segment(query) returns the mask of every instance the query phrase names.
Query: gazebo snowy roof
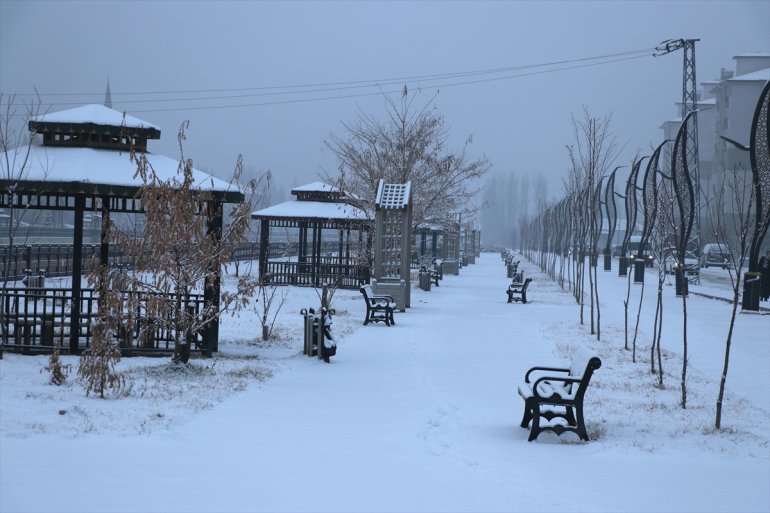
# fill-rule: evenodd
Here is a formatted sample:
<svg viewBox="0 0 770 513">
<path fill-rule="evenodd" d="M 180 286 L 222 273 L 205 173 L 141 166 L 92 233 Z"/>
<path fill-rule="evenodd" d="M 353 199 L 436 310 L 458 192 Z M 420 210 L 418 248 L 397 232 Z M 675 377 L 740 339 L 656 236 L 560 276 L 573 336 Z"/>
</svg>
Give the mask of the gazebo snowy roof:
<svg viewBox="0 0 770 513">
<path fill-rule="evenodd" d="M 133 117 L 99 104 L 92 104 L 61 111 L 40 115 L 32 118 L 31 123 L 39 124 L 40 123 L 69 125 L 70 124 L 89 124 L 97 126 L 104 126 L 119 127 L 124 126 L 128 128 L 144 128 L 150 130 L 154 130 L 158 132 L 158 139 L 160 134 L 160 128 L 155 125 L 137 118 Z"/>
<path fill-rule="evenodd" d="M 146 152 L 146 139 L 160 138 L 160 131 L 155 125 L 100 105 L 87 105 L 81 107 L 39 116 L 29 121 L 29 128 L 34 133 L 25 169 L 10 169 L 0 181 L 0 189 L 7 190 L 6 184 L 15 183 L 17 192 L 59 195 L 79 194 L 133 198 L 137 196 L 143 184 L 137 173 L 137 164 L 131 161 L 130 148 L 137 149 L 146 156 L 147 160 L 158 179 L 167 180 L 178 175 L 179 160 Z M 226 202 L 241 202 L 244 194 L 235 186 L 195 169 L 193 173 L 195 187 L 215 199 Z M 9 151 L 7 162 L 21 162 L 19 156 L 26 152 L 26 147 Z"/>
<path fill-rule="evenodd" d="M 252 219 L 282 219 L 287 220 L 308 219 L 350 221 L 364 221 L 368 218 L 363 210 L 344 202 L 345 194 L 335 187 L 321 182 L 316 182 L 293 188 L 291 193 L 298 198 L 256 211 L 251 214 Z"/>
<path fill-rule="evenodd" d="M 27 167 L 21 173 L 18 191 L 37 191 L 59 193 L 82 193 L 91 195 L 134 196 L 143 185 L 141 178 L 137 176 L 137 164 L 131 161 L 129 152 L 98 148 L 45 146 L 40 143 L 40 136 L 35 136 L 31 149 Z M 243 194 L 235 186 L 193 168 L 194 185 L 203 191 L 209 191 L 227 201 L 239 201 Z M 179 161 L 163 155 L 147 153 L 146 158 L 159 180 L 167 180 L 177 176 Z"/>
</svg>

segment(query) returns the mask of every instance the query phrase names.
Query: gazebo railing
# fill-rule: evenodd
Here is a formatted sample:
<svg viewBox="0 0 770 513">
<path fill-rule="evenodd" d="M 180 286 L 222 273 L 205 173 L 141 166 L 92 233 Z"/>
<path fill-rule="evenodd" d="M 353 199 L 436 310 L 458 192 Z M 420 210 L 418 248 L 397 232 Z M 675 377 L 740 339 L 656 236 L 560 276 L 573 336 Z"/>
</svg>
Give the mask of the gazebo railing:
<svg viewBox="0 0 770 513">
<path fill-rule="evenodd" d="M 50 353 L 57 344 L 62 352 L 72 351 L 70 345 L 72 329 L 71 312 L 73 297 L 71 289 L 41 287 L 43 288 L 11 288 L 6 290 L 0 302 L 0 339 L 5 350 L 27 353 Z M 167 319 L 159 320 L 147 315 L 147 305 L 153 294 L 125 292 L 138 295 L 135 301 L 126 302 L 135 305 L 133 312 L 124 311 L 126 328 L 114 334 L 123 354 L 167 354 L 174 351 L 175 334 Z M 77 329 L 78 351 L 90 347 L 92 338 L 92 321 L 97 318 L 98 306 L 98 290 L 82 288 L 79 319 Z M 191 315 L 199 315 L 204 307 L 204 299 L 202 294 L 192 294 L 187 304 Z M 192 351 L 204 351 L 203 334 L 197 334 Z M 143 329 L 147 323 L 154 325 L 149 329 Z"/>
<path fill-rule="evenodd" d="M 268 261 L 267 266 L 267 275 L 270 284 L 279 285 L 287 285 L 319 287 L 325 284 L 334 284 L 337 288 L 350 289 L 358 289 L 361 282 L 369 283 L 370 271 L 369 266 L 342 264 L 338 263 L 334 257 L 324 258 L 315 266 L 309 262 L 283 261 Z"/>
</svg>

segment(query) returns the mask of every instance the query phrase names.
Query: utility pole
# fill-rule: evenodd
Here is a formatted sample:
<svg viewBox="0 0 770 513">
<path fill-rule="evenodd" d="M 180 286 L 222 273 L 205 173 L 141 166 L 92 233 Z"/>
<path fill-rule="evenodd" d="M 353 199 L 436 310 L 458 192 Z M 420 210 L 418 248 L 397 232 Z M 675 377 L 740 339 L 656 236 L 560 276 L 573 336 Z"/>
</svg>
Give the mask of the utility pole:
<svg viewBox="0 0 770 513">
<path fill-rule="evenodd" d="M 695 112 L 692 118 L 692 123 L 687 127 L 686 142 L 686 154 L 687 162 L 695 192 L 695 203 L 694 207 L 695 213 L 691 235 L 688 241 L 695 249 L 696 254 L 700 257 L 701 245 L 700 237 L 701 197 L 698 144 L 697 101 L 697 91 L 695 53 L 695 43 L 700 39 L 677 39 L 662 42 L 656 49 L 655 56 L 662 56 L 680 49 L 683 50 L 682 110 L 682 120 L 685 120 L 689 112 Z"/>
</svg>

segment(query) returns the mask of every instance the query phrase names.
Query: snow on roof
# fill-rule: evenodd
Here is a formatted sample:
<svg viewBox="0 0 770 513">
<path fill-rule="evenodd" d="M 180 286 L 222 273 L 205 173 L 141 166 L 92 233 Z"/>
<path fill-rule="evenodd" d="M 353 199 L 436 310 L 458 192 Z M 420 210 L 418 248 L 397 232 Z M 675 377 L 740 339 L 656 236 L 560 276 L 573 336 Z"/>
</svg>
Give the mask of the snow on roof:
<svg viewBox="0 0 770 513">
<path fill-rule="evenodd" d="M 292 194 L 296 191 L 303 192 L 337 192 L 340 190 L 335 186 L 331 185 L 321 182 L 315 182 L 296 187 L 291 190 Z"/>
<path fill-rule="evenodd" d="M 358 208 L 345 203 L 313 201 L 303 201 L 291 200 L 283 203 L 262 209 L 251 213 L 252 218 L 265 218 L 269 217 L 280 218 L 301 218 L 324 219 L 351 220 L 365 220 L 367 217 L 364 211 Z"/>
<path fill-rule="evenodd" d="M 741 81 L 766 81 L 770 80 L 770 68 L 766 68 L 760 70 L 736 76 L 727 80 L 730 82 Z"/>
<path fill-rule="evenodd" d="M 56 112 L 44 114 L 33 118 L 33 121 L 49 123 L 91 123 L 99 125 L 122 126 L 125 120 L 125 126 L 131 128 L 149 128 L 160 130 L 160 128 L 148 122 L 133 117 L 99 104 L 92 104 Z"/>
<path fill-rule="evenodd" d="M 141 187 L 143 183 L 139 177 L 134 177 L 137 171 L 137 164 L 131 161 L 129 152 L 85 147 L 68 147 L 42 146 L 39 135 L 32 144 L 28 166 L 20 180 L 55 182 L 72 182 Z M 177 176 L 179 160 L 160 155 L 147 153 L 146 157 L 159 179 L 165 181 Z M 226 192 L 239 192 L 237 186 L 211 176 L 197 169 L 193 169 L 195 187 L 205 191 Z"/>
<path fill-rule="evenodd" d="M 770 57 L 770 53 L 764 52 L 747 52 L 733 56 L 733 59 L 750 57 L 763 58 L 768 58 Z"/>
</svg>

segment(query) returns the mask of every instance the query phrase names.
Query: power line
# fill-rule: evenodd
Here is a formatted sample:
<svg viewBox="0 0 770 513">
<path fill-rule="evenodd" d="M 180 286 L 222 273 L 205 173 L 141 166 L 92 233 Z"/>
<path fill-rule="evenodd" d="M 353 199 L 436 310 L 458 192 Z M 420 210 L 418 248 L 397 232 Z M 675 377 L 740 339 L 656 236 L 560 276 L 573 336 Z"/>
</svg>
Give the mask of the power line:
<svg viewBox="0 0 770 513">
<path fill-rule="evenodd" d="M 525 65 L 502 67 L 477 70 L 421 75 L 404 76 L 393 78 L 384 78 L 369 80 L 346 81 L 292 85 L 212 89 L 160 91 L 112 92 L 112 95 L 148 95 L 181 94 L 223 93 L 245 91 L 261 91 L 281 89 L 299 89 L 323 87 L 363 87 L 386 83 L 420 80 L 436 80 L 455 77 L 508 72 L 534 68 L 554 66 L 588 61 L 614 58 L 638 54 L 651 54 L 656 48 L 648 48 L 580 58 L 555 61 Z M 96 93 L 14 93 L 17 96 L 101 96 L 103 92 Z"/>
<path fill-rule="evenodd" d="M 277 91 L 220 96 L 212 96 L 185 98 L 153 98 L 149 99 L 114 101 L 121 104 L 134 103 L 147 103 L 194 102 L 217 100 L 229 100 L 269 96 L 301 95 L 375 87 L 379 90 L 366 93 L 284 99 L 264 102 L 223 105 L 214 105 L 137 109 L 132 109 L 131 113 L 152 112 L 166 112 L 188 110 L 203 110 L 251 107 L 333 100 L 371 96 L 400 92 L 401 88 L 387 92 L 381 88 L 396 84 L 403 85 L 403 80 L 412 80 L 406 84 L 418 89 L 436 89 L 468 85 L 518 78 L 602 65 L 652 56 L 651 48 L 610 54 L 605 55 L 537 64 L 430 75 L 421 75 L 376 81 L 335 82 L 324 84 L 221 89 L 214 90 L 120 93 L 112 93 L 113 97 L 118 95 L 181 94 L 211 92 L 257 91 L 285 88 L 298 89 L 312 87 L 320 88 L 291 91 Z M 427 84 L 422 82 L 433 82 L 455 78 L 495 75 L 505 72 L 542 68 L 552 67 L 548 69 L 468 80 Z M 51 102 L 40 104 L 48 106 L 71 105 L 82 105 L 84 102 Z M 86 95 L 86 93 L 47 93 L 39 96 L 63 96 Z M 563 64 L 584 63 L 564 67 Z"/>
<path fill-rule="evenodd" d="M 132 110 L 131 113 L 156 112 L 167 112 L 189 110 L 205 110 L 229 108 L 242 108 L 264 106 L 321 101 L 353 98 L 400 93 L 402 88 L 390 90 L 382 90 L 374 92 L 355 94 L 306 98 L 290 99 L 256 103 L 227 105 L 150 109 Z M 562 68 L 490 78 L 425 86 L 414 86 L 418 89 L 430 90 L 483 83 L 525 77 L 594 66 L 642 58 L 643 56 L 635 56 L 598 63 L 586 64 Z"/>
</svg>

